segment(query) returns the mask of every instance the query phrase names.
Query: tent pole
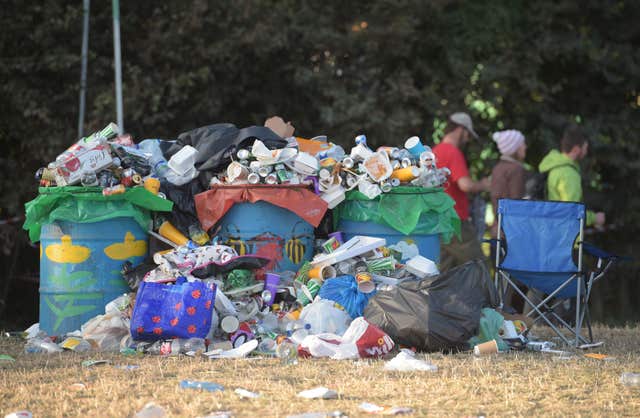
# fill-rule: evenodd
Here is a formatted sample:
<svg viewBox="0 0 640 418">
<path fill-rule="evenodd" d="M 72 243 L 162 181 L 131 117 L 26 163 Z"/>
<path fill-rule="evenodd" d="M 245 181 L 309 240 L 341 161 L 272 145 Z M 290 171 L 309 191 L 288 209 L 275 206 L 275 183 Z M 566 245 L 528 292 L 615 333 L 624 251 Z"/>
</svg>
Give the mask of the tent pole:
<svg viewBox="0 0 640 418">
<path fill-rule="evenodd" d="M 84 134 L 85 105 L 86 97 L 87 64 L 88 56 L 89 23 L 90 9 L 90 0 L 83 0 L 83 37 L 82 41 L 81 64 L 80 96 L 79 98 L 80 102 L 78 124 L 78 138 L 82 138 Z"/>
<path fill-rule="evenodd" d="M 117 119 L 117 124 L 120 129 L 120 132 L 125 132 L 124 128 L 123 117 L 122 85 L 121 62 L 121 51 L 120 47 L 121 42 L 120 35 L 120 21 L 119 0 L 112 0 L 113 22 L 114 50 L 114 61 L 115 73 L 116 95 Z"/>
</svg>

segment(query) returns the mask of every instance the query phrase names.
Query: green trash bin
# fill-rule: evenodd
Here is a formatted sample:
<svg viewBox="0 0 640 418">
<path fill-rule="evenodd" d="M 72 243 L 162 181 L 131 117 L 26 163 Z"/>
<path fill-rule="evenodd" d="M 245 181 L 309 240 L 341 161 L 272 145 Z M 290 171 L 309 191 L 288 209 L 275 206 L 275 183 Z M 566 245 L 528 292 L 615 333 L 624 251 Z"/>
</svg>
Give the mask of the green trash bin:
<svg viewBox="0 0 640 418">
<path fill-rule="evenodd" d="M 348 193 L 345 200 L 334 211 L 334 228 L 343 232 L 346 241 L 356 235 L 365 235 L 385 238 L 388 246 L 394 246 L 402 255 L 403 262 L 417 253 L 436 262 L 439 262 L 440 240 L 448 243 L 454 234 L 460 234 L 460 220 L 453 208 L 455 202 L 440 188 L 428 188 L 400 186 L 371 200 L 357 190 Z"/>
</svg>

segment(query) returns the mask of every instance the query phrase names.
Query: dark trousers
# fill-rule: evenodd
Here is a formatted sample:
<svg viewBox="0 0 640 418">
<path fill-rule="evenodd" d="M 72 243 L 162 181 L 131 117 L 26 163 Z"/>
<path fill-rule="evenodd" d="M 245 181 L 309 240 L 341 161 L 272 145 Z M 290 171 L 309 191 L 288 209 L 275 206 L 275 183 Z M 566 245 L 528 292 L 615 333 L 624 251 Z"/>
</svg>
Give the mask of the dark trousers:
<svg viewBox="0 0 640 418">
<path fill-rule="evenodd" d="M 462 221 L 461 226 L 461 240 L 454 236 L 449 244 L 445 244 L 441 243 L 440 262 L 439 268 L 440 272 L 444 272 L 456 266 L 463 264 L 468 261 L 475 259 L 481 259 L 486 262 L 485 257 L 481 249 L 480 243 L 477 238 L 476 230 L 470 221 Z"/>
</svg>

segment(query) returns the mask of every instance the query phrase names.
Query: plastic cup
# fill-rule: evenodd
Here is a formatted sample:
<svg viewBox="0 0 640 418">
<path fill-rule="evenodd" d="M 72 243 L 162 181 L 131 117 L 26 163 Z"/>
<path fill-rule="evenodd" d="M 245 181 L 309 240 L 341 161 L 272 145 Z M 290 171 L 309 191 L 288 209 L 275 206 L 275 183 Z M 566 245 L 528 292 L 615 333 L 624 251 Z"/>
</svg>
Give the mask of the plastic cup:
<svg viewBox="0 0 640 418">
<path fill-rule="evenodd" d="M 150 192 L 155 195 L 157 195 L 160 189 L 160 180 L 154 177 L 148 177 L 144 182 L 144 188 Z"/>
<path fill-rule="evenodd" d="M 221 329 L 226 333 L 230 334 L 235 332 L 238 330 L 240 323 L 238 319 L 236 317 L 232 316 L 225 316 L 227 317 L 223 318 L 220 324 Z"/>
<path fill-rule="evenodd" d="M 474 348 L 474 355 L 479 356 L 494 354 L 498 353 L 498 348 L 496 340 L 495 339 L 481 344 L 476 345 Z"/>
<path fill-rule="evenodd" d="M 421 153 L 427 150 L 421 142 L 420 138 L 416 136 L 412 136 L 405 141 L 405 147 L 411 154 L 417 158 L 419 158 Z"/>
<path fill-rule="evenodd" d="M 158 231 L 161 236 L 167 239 L 180 246 L 186 245 L 189 240 L 176 228 L 168 221 L 163 222 Z"/>
<path fill-rule="evenodd" d="M 375 289 L 375 285 L 372 280 L 372 275 L 368 272 L 358 272 L 355 277 L 358 286 L 358 290 L 362 293 L 372 293 Z"/>
<path fill-rule="evenodd" d="M 310 279 L 314 279 L 320 282 L 324 281 L 324 280 L 329 278 L 336 277 L 337 273 L 336 269 L 330 265 L 326 265 L 324 266 L 320 266 L 313 268 L 309 271 L 308 276 Z"/>
<path fill-rule="evenodd" d="M 297 299 L 300 304 L 305 305 L 311 302 L 319 292 L 321 285 L 320 281 L 316 279 L 310 279 L 307 284 L 302 286 L 298 295 Z"/>
<path fill-rule="evenodd" d="M 266 273 L 264 281 L 264 290 L 270 292 L 270 296 L 269 300 L 264 300 L 264 303 L 270 307 L 273 303 L 274 299 L 277 292 L 277 288 L 280 283 L 280 276 L 276 274 L 272 273 Z"/>
</svg>

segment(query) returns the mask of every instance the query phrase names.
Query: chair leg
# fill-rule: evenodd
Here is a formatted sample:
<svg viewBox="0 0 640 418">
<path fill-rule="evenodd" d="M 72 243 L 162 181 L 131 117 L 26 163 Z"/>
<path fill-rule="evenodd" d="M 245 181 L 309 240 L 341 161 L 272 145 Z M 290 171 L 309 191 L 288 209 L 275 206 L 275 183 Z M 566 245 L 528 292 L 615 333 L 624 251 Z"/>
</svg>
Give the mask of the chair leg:
<svg viewBox="0 0 640 418">
<path fill-rule="evenodd" d="M 585 321 L 587 325 L 589 336 L 589 343 L 593 343 L 594 340 L 593 337 L 591 324 L 590 311 L 588 307 L 589 306 L 585 306 Z"/>
<path fill-rule="evenodd" d="M 547 323 L 560 338 L 564 341 L 566 345 L 570 346 L 571 344 L 564 334 L 547 318 L 540 309 L 540 306 L 538 306 L 528 299 L 526 295 L 506 276 L 503 276 L 508 283 L 525 301 L 525 303 L 529 303 L 532 307 L 535 312 Z M 541 305 L 544 305 L 546 308 L 546 304 L 542 303 Z"/>
</svg>

